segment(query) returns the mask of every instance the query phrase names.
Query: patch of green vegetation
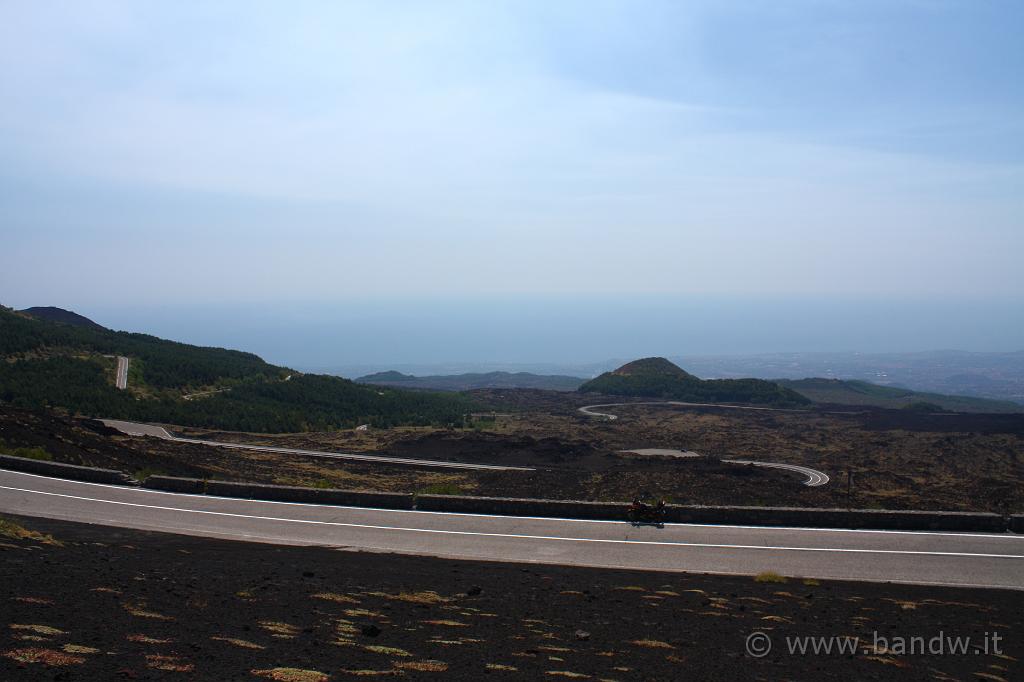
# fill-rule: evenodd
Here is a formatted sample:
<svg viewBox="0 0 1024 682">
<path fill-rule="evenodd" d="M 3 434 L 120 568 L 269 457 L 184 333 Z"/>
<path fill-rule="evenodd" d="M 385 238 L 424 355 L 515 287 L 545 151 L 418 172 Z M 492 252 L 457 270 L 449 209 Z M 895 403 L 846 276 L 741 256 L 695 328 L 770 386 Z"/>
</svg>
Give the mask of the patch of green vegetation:
<svg viewBox="0 0 1024 682">
<path fill-rule="evenodd" d="M 74 654 L 94 654 L 99 653 L 100 650 L 95 648 L 82 645 L 70 644 L 65 644 L 62 648 L 63 652 Z"/>
<path fill-rule="evenodd" d="M 127 385 L 133 389 L 138 389 L 146 386 L 144 370 L 145 362 L 137 358 L 130 358 L 127 375 Z"/>
<path fill-rule="evenodd" d="M 674 649 L 675 647 L 668 643 L 660 640 L 646 639 L 642 639 L 638 640 L 632 640 L 630 643 L 643 648 L 660 649 Z"/>
<path fill-rule="evenodd" d="M 36 647 L 8 650 L 1 654 L 21 664 L 34 663 L 41 663 L 49 667 L 56 667 L 81 664 L 85 662 L 84 658 L 64 652 Z"/>
<path fill-rule="evenodd" d="M 773 571 L 766 571 L 758 574 L 754 577 L 755 582 L 762 583 L 787 583 L 787 578 Z"/>
<path fill-rule="evenodd" d="M 130 615 L 141 618 L 146 618 L 161 621 L 169 621 L 174 620 L 174 618 L 149 610 L 144 602 L 131 601 L 120 604 Z"/>
<path fill-rule="evenodd" d="M 647 358 L 631 362 L 611 372 L 607 372 L 579 387 L 580 392 L 613 395 L 635 396 L 705 403 L 743 403 L 781 407 L 791 407 L 807 405 L 812 401 L 798 393 L 774 382 L 755 379 L 737 379 L 703 380 L 686 372 L 665 358 Z"/>
<path fill-rule="evenodd" d="M 55 539 L 50 535 L 41 533 L 27 529 L 19 524 L 7 519 L 0 517 L 0 537 L 18 540 L 33 540 L 45 544 L 58 546 L 62 546 L 61 542 Z"/>
<path fill-rule="evenodd" d="M 328 675 L 319 671 L 284 667 L 278 667 L 270 669 L 255 669 L 251 671 L 254 676 L 274 680 L 277 682 L 325 682 L 329 679 Z"/>
<path fill-rule="evenodd" d="M 450 602 L 450 598 L 441 596 L 437 592 L 430 590 L 415 592 L 403 591 L 396 594 L 392 594 L 384 592 L 371 592 L 366 594 L 394 601 L 399 601 L 407 603 L 435 605 Z"/>
<path fill-rule="evenodd" d="M 8 627 L 15 630 L 26 630 L 40 635 L 49 636 L 54 636 L 66 634 L 65 631 L 59 629 L 51 626 L 34 624 L 12 624 Z"/>
<path fill-rule="evenodd" d="M 0 442 L 0 454 L 42 461 L 53 461 L 53 456 L 42 447 L 13 447 L 1 441 Z"/>
<path fill-rule="evenodd" d="M 475 431 L 481 431 L 493 429 L 496 425 L 497 421 L 496 417 L 491 415 L 478 415 L 467 420 L 467 426 Z"/>
<path fill-rule="evenodd" d="M 459 484 L 444 482 L 442 483 L 433 483 L 419 490 L 417 494 L 434 495 L 462 495 L 467 494 Z"/>
<path fill-rule="evenodd" d="M 139 482 L 143 482 L 152 476 L 162 476 L 167 475 L 163 471 L 149 467 L 145 467 L 135 472 L 133 478 Z"/>
<path fill-rule="evenodd" d="M 363 649 L 370 652 L 392 656 L 403 657 L 410 657 L 413 655 L 405 650 L 400 648 L 377 645 L 365 645 Z"/>
<path fill-rule="evenodd" d="M 263 650 L 265 647 L 247 640 L 222 636 L 214 636 L 210 638 L 215 641 L 223 642 L 240 648 L 252 650 Z"/>
<path fill-rule="evenodd" d="M 434 660 L 426 660 L 422 661 L 393 662 L 394 667 L 400 670 L 409 670 L 419 672 L 446 672 L 449 666 L 445 662 Z"/>
</svg>

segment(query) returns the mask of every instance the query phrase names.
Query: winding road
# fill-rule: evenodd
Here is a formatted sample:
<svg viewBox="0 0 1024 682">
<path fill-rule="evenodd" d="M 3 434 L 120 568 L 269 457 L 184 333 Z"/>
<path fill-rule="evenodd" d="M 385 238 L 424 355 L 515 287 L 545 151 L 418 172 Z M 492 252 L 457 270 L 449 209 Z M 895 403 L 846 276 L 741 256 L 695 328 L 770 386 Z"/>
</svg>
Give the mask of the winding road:
<svg viewBox="0 0 1024 682">
<path fill-rule="evenodd" d="M 814 487 L 826 485 L 830 481 L 830 477 L 823 472 L 805 466 L 784 463 L 737 459 L 722 459 L 721 462 L 744 465 L 750 465 L 768 468 L 773 468 L 792 471 L 804 475 L 807 479 L 802 483 L 809 487 Z"/>
<path fill-rule="evenodd" d="M 130 362 L 129 358 L 122 356 L 118 356 L 115 382 L 116 388 L 123 390 L 127 388 L 127 374 Z"/>
<path fill-rule="evenodd" d="M 748 575 L 768 570 L 791 576 L 1024 589 L 1024 536 L 1009 534 L 942 533 L 668 524 L 661 528 L 614 522 L 387 510 L 259 501 L 170 493 L 139 488 L 87 483 L 0 470 L 0 512 L 129 528 L 290 545 L 321 545 L 353 550 L 392 552 L 468 559 Z"/>
<path fill-rule="evenodd" d="M 338 459 L 439 468 L 485 470 L 518 471 L 533 471 L 532 467 L 523 467 L 480 464 L 359 454 L 355 453 L 331 452 L 237 443 L 179 437 L 172 434 L 163 427 L 146 424 L 116 420 L 100 420 L 106 425 L 127 435 L 136 436 L 148 436 L 176 442 L 204 445 L 224 448 Z"/>
<path fill-rule="evenodd" d="M 607 408 L 619 406 L 648 405 L 662 405 L 704 407 L 717 407 L 730 409 L 768 411 L 782 411 L 786 412 L 797 411 L 788 409 L 746 406 L 739 406 L 671 401 L 654 401 L 650 402 L 635 402 L 602 404 L 579 407 L 578 411 L 588 416 L 605 418 L 613 421 L 619 417 L 615 414 L 594 411 L 598 408 Z M 783 463 L 741 459 L 721 459 L 722 462 L 788 470 L 804 475 L 806 478 L 803 484 L 809 487 L 825 486 L 831 479 L 826 473 L 805 466 Z M 658 449 L 640 449 L 629 452 L 658 454 Z M 683 453 L 689 455 L 697 453 Z"/>
</svg>

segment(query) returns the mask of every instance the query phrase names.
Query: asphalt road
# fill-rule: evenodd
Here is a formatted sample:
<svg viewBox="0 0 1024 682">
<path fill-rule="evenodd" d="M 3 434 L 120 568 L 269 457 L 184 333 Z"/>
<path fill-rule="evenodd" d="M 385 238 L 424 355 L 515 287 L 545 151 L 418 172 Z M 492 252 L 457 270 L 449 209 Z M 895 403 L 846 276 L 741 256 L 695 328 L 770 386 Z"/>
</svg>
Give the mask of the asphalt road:
<svg viewBox="0 0 1024 682">
<path fill-rule="evenodd" d="M 745 465 L 747 464 L 755 466 L 788 470 L 804 475 L 807 479 L 802 483 L 809 487 L 813 487 L 825 485 L 830 481 L 830 477 L 826 473 L 804 466 L 784 463 L 759 461 L 742 459 L 721 459 L 722 462 Z"/>
<path fill-rule="evenodd" d="M 177 442 L 196 444 L 233 449 L 279 453 L 307 456 L 427 467 L 456 469 L 533 471 L 532 467 L 526 467 L 480 464 L 359 454 L 355 453 L 330 452 L 226 442 L 177 437 L 160 426 L 117 420 L 100 420 L 106 425 L 128 435 L 137 436 L 149 436 Z"/>
<path fill-rule="evenodd" d="M 580 412 L 593 417 L 602 417 L 612 420 L 618 419 L 617 415 L 595 411 L 596 408 L 606 408 L 618 406 L 647 405 L 662 405 L 704 407 L 721 407 L 730 409 L 768 411 L 801 411 L 776 408 L 772 408 L 745 406 L 736 406 L 670 401 L 618 403 L 585 406 L 578 408 Z M 825 473 L 805 466 L 783 463 L 741 459 L 721 459 L 722 462 L 738 464 L 743 464 L 794 471 L 805 476 L 804 485 L 811 487 L 826 485 L 830 481 L 830 477 Z M 629 451 L 641 454 L 676 456 L 699 456 L 699 453 L 648 448 Z"/>
<path fill-rule="evenodd" d="M 116 387 L 123 390 L 127 388 L 127 373 L 129 365 L 129 358 L 121 356 L 117 357 L 116 383 Z"/>
<path fill-rule="evenodd" d="M 548 563 L 553 564 L 753 575 L 766 570 L 791 576 L 1024 589 L 1024 536 L 1009 534 L 936 533 L 667 524 L 664 528 L 634 527 L 626 523 L 383 510 L 256 501 L 189 495 L 63 480 L 0 470 L 0 512 L 122 527 L 281 544 L 320 545 L 351 549 L 488 560 Z"/>
</svg>

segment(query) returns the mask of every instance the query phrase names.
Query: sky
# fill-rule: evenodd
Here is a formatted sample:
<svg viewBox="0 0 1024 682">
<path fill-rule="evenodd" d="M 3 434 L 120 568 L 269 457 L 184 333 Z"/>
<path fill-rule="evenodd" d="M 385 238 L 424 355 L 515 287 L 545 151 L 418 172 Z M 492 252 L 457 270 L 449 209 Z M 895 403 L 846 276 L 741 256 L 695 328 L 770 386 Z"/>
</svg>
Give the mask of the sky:
<svg viewBox="0 0 1024 682">
<path fill-rule="evenodd" d="M 52 305 L 104 314 L 127 328 L 165 329 L 191 341 L 230 334 L 193 321 L 229 309 L 237 325 L 256 324 L 240 311 L 318 308 L 320 315 L 369 306 L 399 317 L 413 307 L 471 328 L 475 309 L 520 321 L 525 304 L 549 308 L 556 336 L 561 317 L 614 300 L 612 311 L 656 310 L 669 317 L 720 300 L 741 323 L 751 306 L 778 310 L 783 319 L 809 298 L 855 314 L 885 305 L 907 328 L 892 346 L 1024 348 L 1024 181 L 1024 5 L 1013 0 L 586 2 L 103 2 L 0 3 L 0 303 L 16 307 Z M 1014 319 L 966 333 L 962 322 L 981 310 Z M 460 348 L 429 334 L 424 355 L 469 353 L 471 338 Z M 377 352 L 381 340 L 360 347 L 328 336 L 340 355 Z M 838 330 L 815 347 L 862 343 Z M 392 351 L 407 360 L 418 352 L 411 342 Z M 624 342 L 620 356 L 653 344 Z M 662 345 L 687 345 L 685 329 Z"/>
</svg>

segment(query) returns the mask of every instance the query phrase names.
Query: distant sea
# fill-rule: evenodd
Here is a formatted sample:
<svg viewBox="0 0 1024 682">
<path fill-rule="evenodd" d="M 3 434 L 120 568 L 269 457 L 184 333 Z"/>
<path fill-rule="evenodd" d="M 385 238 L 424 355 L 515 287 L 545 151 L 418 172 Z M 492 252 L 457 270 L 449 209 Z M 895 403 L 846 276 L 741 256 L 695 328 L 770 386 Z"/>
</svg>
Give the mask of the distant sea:
<svg viewBox="0 0 1024 682">
<path fill-rule="evenodd" d="M 588 376 L 608 368 L 613 362 L 645 356 L 738 355 L 785 352 L 902 352 L 944 349 L 979 351 L 1024 351 L 1024 304 L 1018 301 L 862 299 L 811 297 L 772 298 L 684 297 L 584 297 L 576 299 L 563 297 L 502 297 L 453 300 L 355 300 L 344 302 L 199 303 L 143 306 L 81 306 L 74 309 L 104 325 L 197 344 L 221 346 L 255 352 L 271 362 L 306 371 L 326 371 L 351 376 L 381 369 L 419 369 L 413 373 L 440 373 L 502 369 Z M 35 301 L 25 305 L 61 305 L 61 301 Z"/>
</svg>

